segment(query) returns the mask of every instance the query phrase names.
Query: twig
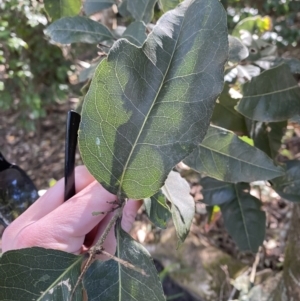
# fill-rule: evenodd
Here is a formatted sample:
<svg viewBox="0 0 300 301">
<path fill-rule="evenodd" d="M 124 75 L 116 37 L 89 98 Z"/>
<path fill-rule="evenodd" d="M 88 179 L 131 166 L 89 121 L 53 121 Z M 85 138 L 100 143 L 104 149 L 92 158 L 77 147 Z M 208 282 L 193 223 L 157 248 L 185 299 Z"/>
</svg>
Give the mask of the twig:
<svg viewBox="0 0 300 301">
<path fill-rule="evenodd" d="M 149 276 L 144 270 L 133 265 L 127 261 L 124 260 L 113 255 L 109 253 L 104 250 L 100 250 L 99 253 L 104 255 L 112 259 L 121 264 L 127 268 L 131 269 L 137 272 L 138 272 L 144 276 Z"/>
<path fill-rule="evenodd" d="M 256 272 L 258 264 L 259 264 L 260 258 L 261 247 L 260 247 L 255 257 L 255 259 L 251 270 L 250 279 L 250 283 L 253 287 L 254 284 Z"/>
<path fill-rule="evenodd" d="M 92 263 L 95 258 L 95 256 L 100 250 L 102 253 L 103 245 L 110 231 L 114 225 L 117 220 L 121 217 L 126 201 L 125 199 L 121 199 L 120 202 L 120 207 L 115 210 L 115 214 L 114 215 L 106 227 L 103 233 L 96 244 L 89 251 L 89 257 L 84 265 L 84 266 L 80 275 L 73 289 L 70 297 L 70 301 L 72 301 L 74 293 L 81 282 L 86 272 Z"/>
</svg>

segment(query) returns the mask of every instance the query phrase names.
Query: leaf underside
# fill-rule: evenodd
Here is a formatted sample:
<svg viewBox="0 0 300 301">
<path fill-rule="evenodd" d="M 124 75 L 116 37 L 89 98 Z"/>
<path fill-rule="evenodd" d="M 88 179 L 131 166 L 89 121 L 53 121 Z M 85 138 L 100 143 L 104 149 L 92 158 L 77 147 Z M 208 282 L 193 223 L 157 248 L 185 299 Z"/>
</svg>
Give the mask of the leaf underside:
<svg viewBox="0 0 300 301">
<path fill-rule="evenodd" d="M 142 47 L 138 48 L 124 39 L 117 41 L 111 49 L 107 58 L 102 61 L 96 71 L 83 105 L 82 118 L 79 134 L 79 146 L 84 163 L 97 180 L 109 191 L 119 196 L 137 199 L 150 197 L 160 189 L 172 167 L 187 156 L 202 140 L 206 132 L 216 98 L 222 90 L 224 65 L 227 58 L 228 48 L 226 14 L 218 0 L 201 0 L 191 1 L 187 0 L 174 10 L 167 12 L 158 22 Z"/>
</svg>

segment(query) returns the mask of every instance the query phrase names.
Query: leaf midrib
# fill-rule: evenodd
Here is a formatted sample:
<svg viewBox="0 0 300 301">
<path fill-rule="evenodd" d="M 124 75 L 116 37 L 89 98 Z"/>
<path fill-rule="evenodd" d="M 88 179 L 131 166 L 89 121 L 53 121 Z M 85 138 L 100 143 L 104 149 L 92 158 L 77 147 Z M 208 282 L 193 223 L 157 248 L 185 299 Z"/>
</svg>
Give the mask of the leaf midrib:
<svg viewBox="0 0 300 301">
<path fill-rule="evenodd" d="M 186 11 L 182 20 L 182 21 L 177 39 L 174 48 L 174 50 L 169 61 L 169 63 L 158 90 L 154 99 L 145 118 L 140 130 L 134 143 L 124 166 L 120 181 L 119 190 L 118 196 L 119 195 L 121 195 L 121 191 L 124 178 L 127 168 L 132 156 L 138 141 L 142 133 L 146 123 L 154 106 L 159 95 L 162 87 L 165 81 L 165 79 L 169 71 L 177 46 L 178 41 L 180 36 L 183 24 L 185 19 L 186 13 L 188 11 Z M 148 41 L 149 37 L 148 37 L 144 44 Z M 148 60 L 150 59 L 147 56 Z"/>
</svg>

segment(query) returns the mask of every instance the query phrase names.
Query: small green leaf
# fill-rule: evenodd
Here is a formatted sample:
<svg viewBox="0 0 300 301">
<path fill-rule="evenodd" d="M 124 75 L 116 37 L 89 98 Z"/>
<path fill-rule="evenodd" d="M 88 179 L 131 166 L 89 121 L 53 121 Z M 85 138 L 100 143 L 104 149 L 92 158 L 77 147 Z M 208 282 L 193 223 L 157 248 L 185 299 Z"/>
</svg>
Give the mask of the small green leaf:
<svg viewBox="0 0 300 301">
<path fill-rule="evenodd" d="M 283 137 L 287 125 L 287 121 L 272 123 L 268 123 L 258 122 L 252 121 L 251 132 L 251 137 L 253 138 L 255 146 L 263 151 L 273 159 L 276 159 L 277 155 L 278 155 L 278 151 L 281 146 L 281 141 Z"/>
<path fill-rule="evenodd" d="M 300 161 L 296 160 L 291 160 L 286 162 L 286 173 L 284 176 L 273 179 L 271 182 L 274 189 L 281 197 L 293 202 L 300 202 Z"/>
<path fill-rule="evenodd" d="M 190 153 L 202 141 L 209 123 L 215 101 L 223 87 L 224 67 L 227 57 L 228 42 L 226 14 L 219 0 L 187 0 L 175 9 L 163 15 L 140 49 L 124 39 L 118 40 L 110 50 L 107 58 L 102 60 L 97 68 L 84 102 L 79 133 L 79 147 L 84 162 L 88 169 L 103 186 L 112 193 L 122 197 L 142 199 L 152 196 L 160 189 L 172 168 Z"/>
<path fill-rule="evenodd" d="M 109 301 L 140 301 L 144 300 L 155 301 L 165 301 L 165 299 L 160 281 L 157 272 L 150 255 L 146 249 L 140 244 L 133 240 L 130 235 L 123 231 L 118 223 L 116 227 L 117 250 L 115 256 L 127 262 L 144 271 L 146 275 L 132 269 L 114 260 L 104 261 L 97 260 L 91 265 L 83 279 L 84 285 L 87 292 L 89 301 L 96 301 L 100 300 Z"/>
<path fill-rule="evenodd" d="M 167 227 L 167 223 L 171 215 L 170 209 L 167 206 L 165 197 L 160 191 L 150 198 L 148 198 L 144 199 L 145 210 L 151 222 L 156 226 L 160 228 L 164 229 Z"/>
<path fill-rule="evenodd" d="M 165 12 L 170 11 L 168 10 L 174 9 L 177 5 L 183 1 L 184 0 L 159 0 L 160 5 L 162 10 Z"/>
<path fill-rule="evenodd" d="M 290 71 L 288 66 L 284 64 L 278 66 L 263 72 L 259 76 L 252 78 L 251 82 L 245 83 L 242 87 L 243 93 L 243 97 L 238 104 L 236 108 L 238 112 L 253 120 L 265 122 L 270 122 L 283 121 L 293 117 L 294 116 L 300 114 L 300 88 Z"/>
<path fill-rule="evenodd" d="M 231 236 L 238 246 L 241 251 L 248 251 L 257 252 L 259 247 L 263 243 L 265 236 L 265 231 L 266 217 L 265 212 L 261 211 L 261 202 L 256 198 L 247 192 L 243 191 L 243 186 L 240 184 L 233 184 L 235 191 L 235 196 L 233 200 L 220 206 L 225 226 Z"/>
<path fill-rule="evenodd" d="M 85 0 L 83 4 L 83 9 L 85 13 L 89 16 L 94 14 L 104 9 L 111 7 L 116 2 L 113 0 Z"/>
<path fill-rule="evenodd" d="M 223 91 L 218 99 L 214 109 L 211 121 L 214 125 L 233 131 L 240 134 L 246 134 L 248 133 L 246 124 L 244 116 L 235 110 L 235 107 L 239 99 L 234 99 L 230 96 L 229 92 L 229 88 L 228 84 L 225 84 Z"/>
<path fill-rule="evenodd" d="M 190 155 L 183 162 L 196 171 L 204 173 L 213 178 L 227 182 L 237 183 L 238 182 L 250 182 L 260 180 L 268 180 L 283 174 L 283 170 L 279 167 L 275 166 L 272 160 L 263 152 L 238 138 L 234 133 L 218 127 L 210 126 L 204 139 L 197 149 Z"/>
<path fill-rule="evenodd" d="M 105 40 L 110 40 L 114 39 L 114 38 L 110 31 L 103 25 L 85 17 L 78 16 L 74 17 L 66 17 L 56 21 L 46 28 L 45 33 L 48 36 L 55 42 L 62 44 L 69 44 L 78 42 L 95 44 Z"/>
<path fill-rule="evenodd" d="M 243 60 L 248 57 L 249 53 L 249 52 L 246 46 L 237 38 L 230 35 L 229 36 L 229 61 L 234 62 L 232 63 L 237 63 Z"/>
<path fill-rule="evenodd" d="M 179 173 L 171 171 L 164 185 L 161 190 L 166 197 L 171 203 L 171 208 L 172 216 L 177 235 L 181 243 L 183 243 L 187 236 L 189 232 L 195 212 L 195 204 L 194 200 L 190 194 L 190 189 L 189 185 L 186 180 L 181 177 Z"/>
<path fill-rule="evenodd" d="M 34 247 L 30 248 L 5 252 L 0 259 L 0 293 L 0 300 L 18 301 L 23 300 L 33 300 L 37 301 L 56 300 L 68 300 L 81 272 L 81 267 L 84 257 L 82 256 L 76 256 L 72 254 L 56 250 L 46 249 Z M 78 285 L 72 300 L 77 301 L 82 301 L 82 285 Z"/>
<path fill-rule="evenodd" d="M 158 0 L 127 0 L 127 9 L 136 21 L 142 21 L 146 24 L 147 24 L 152 20 L 154 13 L 154 7 L 157 1 Z"/>
<path fill-rule="evenodd" d="M 81 0 L 44 0 L 44 3 L 45 9 L 48 15 L 53 21 L 59 19 L 63 17 L 70 17 L 75 16 L 80 13 L 81 4 Z"/>
<path fill-rule="evenodd" d="M 234 199 L 235 195 L 235 192 L 233 184 L 219 181 L 215 179 L 209 177 L 205 177 L 201 179 L 200 184 L 202 188 L 201 192 L 203 196 L 203 201 L 206 205 L 210 206 L 221 205 Z"/>
<path fill-rule="evenodd" d="M 129 25 L 121 37 L 126 39 L 130 42 L 137 46 L 142 46 L 142 45 L 145 41 L 147 37 L 146 32 L 146 28 L 145 24 L 141 21 L 135 21 Z"/>
</svg>

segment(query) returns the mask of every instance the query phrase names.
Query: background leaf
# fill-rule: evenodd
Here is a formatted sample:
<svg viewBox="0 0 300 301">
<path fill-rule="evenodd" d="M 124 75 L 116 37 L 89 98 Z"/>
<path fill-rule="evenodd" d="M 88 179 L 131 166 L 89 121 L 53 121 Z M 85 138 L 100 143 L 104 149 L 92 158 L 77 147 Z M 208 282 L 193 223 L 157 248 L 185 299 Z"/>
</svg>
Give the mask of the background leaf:
<svg viewBox="0 0 300 301">
<path fill-rule="evenodd" d="M 152 20 L 154 13 L 154 7 L 157 1 L 158 0 L 127 0 L 127 9 L 136 21 L 142 21 L 146 24 L 147 24 Z"/>
<path fill-rule="evenodd" d="M 244 116 L 235 110 L 235 107 L 239 99 L 234 99 L 230 96 L 229 92 L 229 88 L 228 84 L 225 84 L 224 88 L 221 94 L 216 103 L 211 120 L 212 123 L 217 126 L 222 127 L 229 130 L 237 132 L 241 134 L 247 134 L 248 132 Z"/>
<path fill-rule="evenodd" d="M 68 17 L 75 16 L 80 13 L 81 4 L 81 0 L 44 0 L 44 3 L 45 9 L 48 15 L 53 21 L 63 17 Z"/>
<path fill-rule="evenodd" d="M 34 247 L 32 248 L 10 251 L 4 253 L 0 259 L 0 300 L 18 301 L 39 300 L 65 300 L 69 299 L 71 293 L 81 272 L 81 265 L 84 257 L 56 250 L 46 249 Z M 82 301 L 82 286 L 79 285 L 72 300 L 77 301 Z"/>
<path fill-rule="evenodd" d="M 193 150 L 203 138 L 207 129 L 216 97 L 221 92 L 223 84 L 223 70 L 227 55 L 227 28 L 225 11 L 218 0 L 198 0 L 183 2 L 178 8 L 165 14 L 159 21 L 140 49 L 123 39 L 117 41 L 111 49 L 108 56 L 98 66 L 83 105 L 79 137 L 80 152 L 87 168 L 104 187 L 112 193 L 135 199 L 142 199 L 152 196 L 161 188 L 170 170 Z"/>
<path fill-rule="evenodd" d="M 103 25 L 85 17 L 77 16 L 75 17 L 67 17 L 56 21 L 46 28 L 45 33 L 48 36 L 55 42 L 62 44 L 67 44 L 79 42 L 95 44 L 105 40 L 111 40 L 114 38 L 109 30 Z"/>
<path fill-rule="evenodd" d="M 295 202 L 300 202 L 300 161 L 296 160 L 291 160 L 286 162 L 286 172 L 284 176 L 273 179 L 271 182 L 275 191 L 283 198 L 290 201 Z"/>
<path fill-rule="evenodd" d="M 229 61 L 234 62 L 232 63 L 237 63 L 243 60 L 248 57 L 249 53 L 249 52 L 246 46 L 237 38 L 233 36 L 229 35 L 228 40 L 229 38 Z"/>
<path fill-rule="evenodd" d="M 174 9 L 177 5 L 183 1 L 184 0 L 159 0 L 160 5 L 162 10 L 165 12 L 170 11 L 168 10 Z"/>
<path fill-rule="evenodd" d="M 281 141 L 283 137 L 287 125 L 287 121 L 278 122 L 274 123 L 267 123 L 252 121 L 251 132 L 251 136 L 254 142 L 255 146 L 263 151 L 273 159 L 277 159 L 276 158 L 278 154 L 278 151 L 281 146 Z"/>
<path fill-rule="evenodd" d="M 161 301 L 165 301 L 165 299 L 160 281 L 156 269 L 148 251 L 140 244 L 131 238 L 131 236 L 121 229 L 119 223 L 116 227 L 117 249 L 116 256 L 132 264 L 136 267 L 143 269 L 146 275 L 144 275 L 119 263 L 114 260 L 104 261 L 96 260 L 89 268 L 83 280 L 88 296 L 89 301 L 103 300 L 108 301 L 134 301 L 138 300 Z"/>
<path fill-rule="evenodd" d="M 200 173 L 202 172 L 211 177 L 227 182 L 231 182 L 235 183 L 240 182 L 250 182 L 260 180 L 267 180 L 283 174 L 283 170 L 279 167 L 276 167 L 273 162 L 265 153 L 243 141 L 231 132 L 221 128 L 210 126 L 204 139 L 197 149 L 184 160 L 184 163 Z"/>
<path fill-rule="evenodd" d="M 122 38 L 124 38 L 131 42 L 132 43 L 137 46 L 142 46 L 142 45 L 145 41 L 147 37 L 146 32 L 146 28 L 145 24 L 141 21 L 137 21 L 132 23 L 126 28 L 126 29 L 122 36 Z"/>
<path fill-rule="evenodd" d="M 161 191 L 160 191 L 150 198 L 148 198 L 144 199 L 144 204 L 147 215 L 152 223 L 156 226 L 160 228 L 164 229 L 167 227 L 167 223 L 171 216 L 171 214 L 170 210 L 167 205 L 166 202 L 165 196 L 163 195 Z"/>
<path fill-rule="evenodd" d="M 104 9 L 111 7 L 116 2 L 113 0 L 84 0 L 83 5 L 84 12 L 88 15 L 91 15 L 96 13 Z"/>
<path fill-rule="evenodd" d="M 300 114 L 300 88 L 291 73 L 288 66 L 283 64 L 263 72 L 259 76 L 252 78 L 251 82 L 245 83 L 242 87 L 243 93 L 243 97 L 238 104 L 236 108 L 240 113 L 249 118 L 258 121 L 269 122 L 284 121 L 296 115 Z"/>
<path fill-rule="evenodd" d="M 203 196 L 203 200 L 202 200 L 206 205 L 211 206 L 218 206 L 230 201 L 234 199 L 235 195 L 235 193 L 234 186 L 230 183 L 222 182 L 212 178 L 208 177 L 205 177 L 200 180 L 200 184 L 202 187 L 201 192 Z"/>
<path fill-rule="evenodd" d="M 190 194 L 190 189 L 189 185 L 185 179 L 181 177 L 178 172 L 171 171 L 166 181 L 164 186 L 162 188 L 162 192 L 171 203 L 172 204 L 171 208 L 172 216 L 177 235 L 181 243 L 183 243 L 187 236 L 189 232 L 195 212 L 195 203 L 193 198 Z"/>
<path fill-rule="evenodd" d="M 236 193 L 234 199 L 230 202 L 228 202 L 220 206 L 225 226 L 231 236 L 238 246 L 241 251 L 248 251 L 257 252 L 259 247 L 263 243 L 265 236 L 266 217 L 265 212 L 261 211 L 261 202 L 249 193 L 243 191 L 241 184 L 233 184 Z"/>
</svg>

